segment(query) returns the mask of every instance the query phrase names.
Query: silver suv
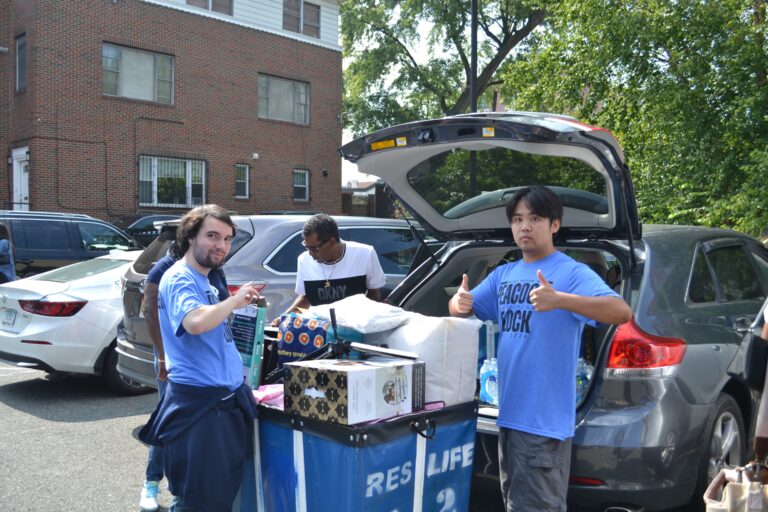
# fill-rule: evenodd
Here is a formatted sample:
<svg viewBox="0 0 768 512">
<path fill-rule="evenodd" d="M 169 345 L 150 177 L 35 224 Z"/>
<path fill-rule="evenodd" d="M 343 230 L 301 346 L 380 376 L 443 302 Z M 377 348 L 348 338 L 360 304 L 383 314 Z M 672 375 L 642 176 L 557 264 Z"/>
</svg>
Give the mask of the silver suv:
<svg viewBox="0 0 768 512">
<path fill-rule="evenodd" d="M 304 250 L 302 244 L 302 228 L 309 215 L 255 215 L 232 217 L 238 229 L 231 250 L 223 266 L 230 291 L 249 281 L 264 281 L 268 286 L 261 292 L 268 302 L 267 318 L 272 319 L 285 311 L 295 298 L 295 284 L 298 255 Z M 166 254 L 175 234 L 177 222 L 166 223 L 159 235 L 125 274 L 123 291 L 124 319 L 118 326 L 117 349 L 119 354 L 118 371 L 125 376 L 149 386 L 156 387 L 152 346 L 141 310 L 145 280 L 152 265 Z M 384 296 L 407 275 L 420 243 L 405 220 L 342 216 L 336 217 L 341 239 L 373 245 L 388 281 L 383 291 Z"/>
</svg>

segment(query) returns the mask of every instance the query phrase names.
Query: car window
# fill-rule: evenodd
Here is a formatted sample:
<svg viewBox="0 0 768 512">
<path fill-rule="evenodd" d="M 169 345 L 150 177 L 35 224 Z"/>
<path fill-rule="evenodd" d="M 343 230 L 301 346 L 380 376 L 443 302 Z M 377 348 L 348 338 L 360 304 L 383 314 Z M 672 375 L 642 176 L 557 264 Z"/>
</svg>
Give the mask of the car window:
<svg viewBox="0 0 768 512">
<path fill-rule="evenodd" d="M 703 250 L 699 248 L 696 253 L 689 291 L 689 300 L 695 303 L 715 302 L 716 298 L 716 292 L 714 282 Z"/>
<path fill-rule="evenodd" d="M 230 258 L 249 242 L 253 238 L 252 234 L 242 229 L 236 228 L 235 232 L 235 236 L 233 240 L 231 245 L 230 250 L 225 259 L 225 262 Z"/>
<path fill-rule="evenodd" d="M 127 249 L 134 246 L 129 239 L 114 229 L 108 226 L 96 223 L 88 222 L 77 222 L 76 224 L 79 231 L 82 243 L 82 247 L 88 251 L 106 251 L 112 249 Z"/>
<path fill-rule="evenodd" d="M 759 278 L 756 273 L 741 245 L 714 249 L 706 253 L 714 271 L 720 290 L 720 300 L 731 301 L 764 299 L 764 297 Z"/>
<path fill-rule="evenodd" d="M 32 250 L 70 250 L 68 241 L 67 222 L 29 220 L 31 221 L 20 221 L 23 225 L 23 241 L 17 242 L 15 238 L 14 241 L 18 248 L 24 248 Z"/>
<path fill-rule="evenodd" d="M 303 239 L 300 232 L 290 237 L 270 259 L 264 264 L 276 272 L 293 273 L 297 273 L 297 257 L 305 250 L 301 244 Z"/>
<path fill-rule="evenodd" d="M 764 255 L 751 251 L 757 264 L 758 270 L 763 279 L 763 283 L 768 283 L 768 260 Z"/>
<path fill-rule="evenodd" d="M 175 227 L 163 229 L 159 235 L 148 246 L 136 260 L 133 267 L 135 272 L 147 275 L 153 264 L 166 254 L 171 243 L 175 238 Z"/>
<path fill-rule="evenodd" d="M 405 228 L 385 227 L 387 228 L 362 227 L 360 228 L 348 228 L 343 231 L 342 238 L 373 246 L 377 254 L 384 273 L 402 275 L 407 274 L 418 247 L 419 243 L 410 230 Z"/>
</svg>

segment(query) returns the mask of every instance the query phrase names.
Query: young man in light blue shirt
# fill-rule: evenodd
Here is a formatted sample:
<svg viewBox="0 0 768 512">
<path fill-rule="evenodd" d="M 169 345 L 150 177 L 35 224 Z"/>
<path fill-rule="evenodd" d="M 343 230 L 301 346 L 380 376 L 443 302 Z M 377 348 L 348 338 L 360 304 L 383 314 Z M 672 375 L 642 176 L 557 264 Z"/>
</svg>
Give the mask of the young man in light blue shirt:
<svg viewBox="0 0 768 512">
<path fill-rule="evenodd" d="M 458 292 L 449 300 L 449 310 L 452 316 L 467 316 L 474 313 L 480 319 L 498 321 L 500 333 L 498 355 L 499 377 L 499 459 L 502 493 L 507 511 L 565 511 L 570 464 L 571 444 L 575 426 L 575 378 L 581 335 L 584 324 L 628 322 L 631 317 L 630 307 L 589 268 L 558 251 L 552 239 L 560 226 L 563 209 L 558 197 L 548 187 L 536 186 L 518 190 L 507 205 L 507 215 L 515 242 L 522 252 L 523 259 L 497 268 L 471 292 L 465 274 Z"/>
<path fill-rule="evenodd" d="M 171 512 L 205 511 L 210 512 L 228 512 L 240 486 L 246 458 L 252 447 L 255 406 L 251 390 L 244 382 L 241 359 L 234 342 L 228 320 L 231 313 L 259 298 L 258 289 L 249 283 L 221 302 L 216 289 L 208 281 L 209 272 L 222 264 L 230 249 L 235 227 L 226 210 L 216 205 L 205 205 L 192 210 L 183 217 L 177 232 L 177 244 L 183 257 L 167 270 L 160 281 L 158 304 L 160 326 L 169 381 L 157 408 L 140 434 L 140 439 L 163 448 L 163 469 L 174 497 Z"/>
</svg>

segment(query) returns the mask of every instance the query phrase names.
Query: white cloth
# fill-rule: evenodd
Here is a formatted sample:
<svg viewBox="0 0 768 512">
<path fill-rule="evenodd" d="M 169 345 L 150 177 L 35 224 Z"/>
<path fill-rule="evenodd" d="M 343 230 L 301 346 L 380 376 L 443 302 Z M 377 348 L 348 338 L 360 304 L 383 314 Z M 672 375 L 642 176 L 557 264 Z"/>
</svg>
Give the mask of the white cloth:
<svg viewBox="0 0 768 512">
<path fill-rule="evenodd" d="M 401 308 L 369 299 L 365 295 L 357 294 L 329 304 L 310 307 L 310 313 L 319 317 L 330 320 L 330 309 L 334 308 L 338 325 L 353 329 L 361 333 L 365 334 L 392 330 L 406 323 L 410 318 L 416 314 L 405 311 Z"/>
</svg>

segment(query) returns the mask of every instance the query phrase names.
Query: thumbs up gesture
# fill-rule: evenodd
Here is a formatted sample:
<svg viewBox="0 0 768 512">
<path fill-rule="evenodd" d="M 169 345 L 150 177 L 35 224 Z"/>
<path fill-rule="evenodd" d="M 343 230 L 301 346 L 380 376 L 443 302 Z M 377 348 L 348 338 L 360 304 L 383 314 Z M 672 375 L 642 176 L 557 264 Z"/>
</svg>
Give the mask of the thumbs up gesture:
<svg viewBox="0 0 768 512">
<path fill-rule="evenodd" d="M 452 298 L 453 305 L 456 312 L 462 315 L 468 315 L 472 312 L 473 306 L 473 296 L 469 291 L 468 276 L 463 273 L 461 284 L 456 293 Z"/>
<path fill-rule="evenodd" d="M 537 270 L 537 275 L 539 282 L 539 286 L 530 291 L 529 296 L 530 300 L 536 311 L 541 312 L 550 311 L 557 308 L 558 293 L 550 283 L 545 279 L 541 270 Z"/>
</svg>

